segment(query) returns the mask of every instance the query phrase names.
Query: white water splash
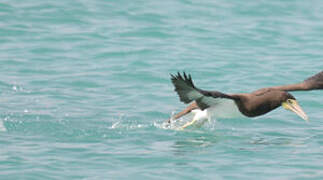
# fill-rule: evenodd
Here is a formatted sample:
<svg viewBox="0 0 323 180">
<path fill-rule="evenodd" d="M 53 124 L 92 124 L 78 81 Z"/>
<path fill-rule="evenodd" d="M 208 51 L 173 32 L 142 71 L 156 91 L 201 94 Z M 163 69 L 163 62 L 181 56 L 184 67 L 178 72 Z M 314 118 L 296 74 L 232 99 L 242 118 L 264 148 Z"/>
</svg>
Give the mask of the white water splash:
<svg viewBox="0 0 323 180">
<path fill-rule="evenodd" d="M 115 123 L 111 126 L 111 129 L 115 129 L 120 123 L 119 121 Z"/>
<path fill-rule="evenodd" d="M 2 120 L 0 120 L 0 132 L 4 132 L 7 131 Z"/>
<path fill-rule="evenodd" d="M 194 113 L 190 113 L 178 119 L 176 119 L 176 120 L 172 118 L 170 119 L 170 123 L 166 121 L 160 124 L 153 124 L 157 127 L 165 129 L 182 130 L 184 129 L 182 127 L 189 122 L 191 122 L 195 114 Z M 216 121 L 215 118 L 211 118 L 209 122 L 207 119 L 202 119 L 199 121 L 197 121 L 193 124 L 188 127 L 190 128 L 198 129 L 202 128 L 213 129 L 215 128 Z M 171 117 L 173 117 L 175 113 L 173 111 Z"/>
</svg>

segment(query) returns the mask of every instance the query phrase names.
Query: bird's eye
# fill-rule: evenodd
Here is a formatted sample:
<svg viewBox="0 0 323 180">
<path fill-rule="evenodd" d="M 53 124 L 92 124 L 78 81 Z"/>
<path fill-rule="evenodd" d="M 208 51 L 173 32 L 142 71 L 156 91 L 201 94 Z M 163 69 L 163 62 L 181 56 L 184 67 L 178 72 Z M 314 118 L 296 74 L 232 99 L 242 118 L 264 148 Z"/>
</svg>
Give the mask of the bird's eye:
<svg viewBox="0 0 323 180">
<path fill-rule="evenodd" d="M 287 100 L 288 103 L 292 103 L 292 100 L 290 99 Z"/>
</svg>

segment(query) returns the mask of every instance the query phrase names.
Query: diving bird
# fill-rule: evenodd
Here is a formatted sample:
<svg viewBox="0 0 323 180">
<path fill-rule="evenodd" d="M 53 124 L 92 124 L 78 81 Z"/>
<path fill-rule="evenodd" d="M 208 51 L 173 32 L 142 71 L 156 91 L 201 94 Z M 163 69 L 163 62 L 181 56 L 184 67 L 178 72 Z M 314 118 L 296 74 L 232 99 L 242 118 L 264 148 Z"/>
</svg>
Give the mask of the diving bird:
<svg viewBox="0 0 323 180">
<path fill-rule="evenodd" d="M 281 106 L 285 109 L 293 112 L 308 122 L 308 117 L 302 109 L 293 95 L 288 92 L 291 91 L 305 91 L 323 89 L 323 70 L 315 75 L 307 79 L 300 83 L 278 86 L 259 89 L 250 93 L 227 94 L 217 91 L 209 91 L 200 89 L 195 86 L 190 75 L 183 72 L 183 74 L 178 72 L 176 75 L 170 74 L 172 83 L 181 101 L 187 104 L 192 103 L 186 108 L 167 121 L 170 123 L 172 120 L 177 119 L 191 112 L 194 114 L 193 120 L 181 127 L 185 128 L 193 124 L 198 121 L 208 119 L 210 121 L 211 117 L 222 118 L 229 118 L 242 116 L 247 117 L 255 117 L 263 115 Z"/>
</svg>

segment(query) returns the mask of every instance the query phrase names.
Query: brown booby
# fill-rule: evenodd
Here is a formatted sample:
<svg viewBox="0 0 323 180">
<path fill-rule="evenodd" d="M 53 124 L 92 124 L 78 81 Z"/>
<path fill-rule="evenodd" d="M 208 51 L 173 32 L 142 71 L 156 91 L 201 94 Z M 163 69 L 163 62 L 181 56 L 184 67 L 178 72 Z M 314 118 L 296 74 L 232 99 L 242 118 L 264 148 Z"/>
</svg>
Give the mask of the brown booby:
<svg viewBox="0 0 323 180">
<path fill-rule="evenodd" d="M 227 94 L 217 91 L 209 91 L 200 89 L 195 86 L 190 75 L 184 72 L 183 74 L 177 73 L 177 75 L 171 75 L 171 80 L 180 99 L 180 100 L 186 104 L 191 103 L 187 108 L 177 114 L 168 121 L 170 124 L 171 120 L 177 119 L 191 112 L 195 114 L 191 122 L 189 122 L 181 128 L 185 128 L 193 124 L 201 119 L 209 119 L 214 116 L 217 118 L 229 118 L 242 116 L 247 117 L 256 117 L 267 113 L 281 106 L 285 109 L 294 112 L 304 120 L 309 121 L 307 116 L 298 103 L 293 95 L 288 92 L 291 91 L 305 91 L 323 89 L 323 71 L 320 72 L 300 83 L 263 88 L 250 93 Z"/>
</svg>

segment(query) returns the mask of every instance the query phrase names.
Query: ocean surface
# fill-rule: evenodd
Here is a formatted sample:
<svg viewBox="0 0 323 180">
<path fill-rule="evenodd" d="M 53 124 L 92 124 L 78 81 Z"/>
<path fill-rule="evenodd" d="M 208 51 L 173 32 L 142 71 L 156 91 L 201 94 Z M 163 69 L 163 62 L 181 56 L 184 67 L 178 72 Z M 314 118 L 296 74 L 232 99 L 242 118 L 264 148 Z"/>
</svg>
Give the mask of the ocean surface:
<svg viewBox="0 0 323 180">
<path fill-rule="evenodd" d="M 248 92 L 264 87 L 299 82 L 323 70 L 323 3 L 319 0 L 261 1 L 209 0 L 196 1 L 190 0 L 165 0 L 161 1 L 143 0 L 67 0 L 63 1 L 35 0 L 1 0 L 0 8 L 0 180 L 82 179 L 87 180 L 118 179 L 184 179 L 247 179 L 323 179 L 323 91 L 293 92 L 311 121 L 307 123 L 296 115 L 281 108 L 257 118 L 215 119 L 200 128 L 190 128 L 183 130 L 165 126 L 164 121 L 186 106 L 179 101 L 170 80 L 170 74 L 184 71 L 191 74 L 197 87 L 208 90 L 216 90 L 228 93 Z M 191 117 L 185 116 L 181 121 L 188 121 Z"/>
</svg>

